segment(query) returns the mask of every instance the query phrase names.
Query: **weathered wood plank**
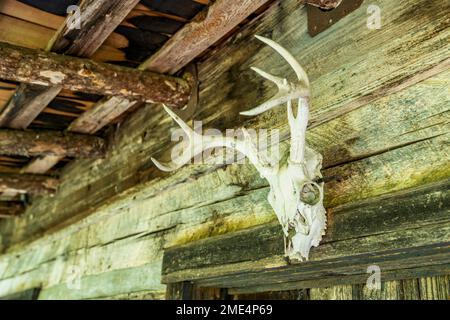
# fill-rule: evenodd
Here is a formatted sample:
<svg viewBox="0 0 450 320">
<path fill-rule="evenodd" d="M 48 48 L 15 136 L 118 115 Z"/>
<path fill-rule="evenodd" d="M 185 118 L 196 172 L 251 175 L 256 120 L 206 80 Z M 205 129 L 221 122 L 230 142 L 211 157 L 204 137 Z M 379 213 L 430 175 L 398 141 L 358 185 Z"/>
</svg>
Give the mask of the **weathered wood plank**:
<svg viewBox="0 0 450 320">
<path fill-rule="evenodd" d="M 353 300 L 355 293 L 356 289 L 351 285 L 342 285 L 340 286 L 335 286 L 328 288 L 311 288 L 310 293 L 310 299 L 313 300 Z"/>
<path fill-rule="evenodd" d="M 37 131 L 31 130 L 24 131 L 20 130 L 0 129 L 0 154 L 26 156 L 26 157 L 47 155 L 65 157 L 63 156 L 89 158 L 96 158 L 104 156 L 106 149 L 106 144 L 103 138 L 81 134 L 54 132 L 56 131 L 47 131 L 41 130 Z"/>
<path fill-rule="evenodd" d="M 150 70 L 162 73 L 174 74 L 211 46 L 234 28 L 252 13 L 270 0 L 220 0 L 214 2 L 208 9 L 207 13 L 202 12 L 178 32 L 154 55 L 140 66 L 140 70 Z"/>
<path fill-rule="evenodd" d="M 105 126 L 110 123 L 139 102 L 133 101 L 119 97 L 108 97 L 99 102 L 96 106 L 83 114 L 78 118 L 69 126 L 68 130 L 74 132 L 90 134 L 94 134 Z"/>
<path fill-rule="evenodd" d="M 447 229 L 450 209 L 450 195 L 449 180 L 442 184 L 416 189 L 409 192 L 371 199 L 367 202 L 334 209 L 330 217 L 327 234 L 320 247 L 312 249 L 310 262 L 298 264 L 298 270 L 303 270 L 303 276 L 310 272 L 313 277 L 318 278 L 313 274 L 315 267 L 317 272 L 331 264 L 337 269 L 340 263 L 344 263 L 344 267 L 349 274 L 352 267 L 351 256 L 355 256 L 358 264 L 365 259 L 383 260 L 383 254 L 377 253 L 395 249 L 397 257 L 386 254 L 386 261 L 396 260 L 397 266 L 408 268 L 414 267 L 411 263 L 406 249 L 400 249 L 421 244 L 431 246 L 431 243 L 444 243 L 448 237 L 442 234 L 425 239 L 418 235 L 429 229 L 437 230 L 434 225 L 442 223 L 439 228 Z M 242 273 L 249 279 L 251 271 L 255 276 L 259 270 L 260 275 L 268 278 L 267 265 L 271 265 L 271 268 L 288 269 L 288 265 L 280 258 L 283 254 L 283 246 L 282 233 L 277 222 L 267 227 L 261 227 L 213 238 L 178 247 L 166 249 L 163 264 L 163 281 L 171 282 L 175 279 L 186 281 L 198 280 L 214 276 L 207 273 L 213 271 L 215 277 L 219 276 L 219 268 L 228 273 Z M 245 268 L 238 272 L 237 264 L 241 264 Z M 448 250 L 448 245 L 443 245 L 443 251 Z M 407 260 L 406 264 L 402 265 L 401 258 Z M 368 256 L 363 259 L 366 247 Z M 436 259 L 435 264 L 443 263 Z M 340 256 L 346 257 L 340 262 Z M 394 224 L 390 221 L 400 221 Z M 389 238 L 392 244 L 387 243 Z M 208 283 L 214 282 L 208 279 Z"/>
<path fill-rule="evenodd" d="M 334 286 L 351 285 L 359 285 L 361 290 L 366 283 L 370 274 L 368 273 L 359 273 L 361 274 L 348 275 L 338 278 L 336 278 L 331 281 L 327 277 L 279 283 L 255 285 L 257 286 L 229 288 L 228 291 L 231 294 L 240 294 L 264 292 L 276 290 L 277 291 L 293 290 L 301 288 L 307 289 L 310 288 L 329 288 L 332 283 Z M 382 281 L 391 281 L 401 279 L 405 294 L 403 299 L 414 300 L 420 298 L 417 278 L 422 277 L 430 277 L 450 272 L 450 265 L 439 265 L 435 266 L 427 266 L 415 268 L 411 268 L 396 270 L 382 270 Z"/>
<path fill-rule="evenodd" d="M 422 300 L 450 300 L 450 275 L 444 275 L 446 276 L 421 278 L 419 284 L 420 296 Z"/>
<path fill-rule="evenodd" d="M 47 86 L 57 85 L 68 90 L 104 95 L 115 95 L 155 103 L 164 103 L 174 106 L 182 106 L 187 103 L 190 95 L 190 84 L 184 79 L 161 75 L 155 73 L 97 62 L 90 60 L 32 50 L 3 43 L 0 47 L 2 58 L 0 62 L 0 77 L 9 80 Z"/>
<path fill-rule="evenodd" d="M 34 195 L 46 195 L 53 194 L 56 190 L 58 184 L 58 180 L 49 177 L 37 175 L 13 174 L 8 174 L 0 173 L 0 192 L 7 190 L 12 190 L 22 194 L 27 193 Z"/>
<path fill-rule="evenodd" d="M 63 24 L 56 36 L 48 45 L 48 51 L 73 55 L 80 57 L 88 57 L 92 56 L 116 28 L 126 17 L 129 13 L 139 2 L 139 0 L 83 0 L 79 6 L 81 15 L 80 20 L 82 25 L 80 29 L 75 28 L 69 29 L 67 23 Z"/>
</svg>

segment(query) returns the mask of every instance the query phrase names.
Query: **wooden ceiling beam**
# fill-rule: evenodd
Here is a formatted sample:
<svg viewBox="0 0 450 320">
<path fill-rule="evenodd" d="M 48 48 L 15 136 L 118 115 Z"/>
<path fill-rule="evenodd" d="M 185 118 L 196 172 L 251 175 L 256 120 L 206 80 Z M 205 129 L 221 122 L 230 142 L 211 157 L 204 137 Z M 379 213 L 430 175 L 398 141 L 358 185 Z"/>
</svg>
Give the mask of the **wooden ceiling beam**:
<svg viewBox="0 0 450 320">
<path fill-rule="evenodd" d="M 27 156 L 40 156 L 44 155 L 63 156 L 85 158 L 95 158 L 104 156 L 106 148 L 106 143 L 102 138 L 80 134 L 56 132 L 54 131 L 45 131 L 41 130 L 37 131 L 27 130 L 27 131 L 7 129 L 0 129 L 0 154 L 8 155 Z"/>
<path fill-rule="evenodd" d="M 188 102 L 190 94 L 190 85 L 186 80 L 179 78 L 159 74 L 90 60 L 34 50 L 0 42 L 0 78 L 25 83 L 48 86 L 56 85 L 68 90 L 100 95 L 119 96 L 133 100 L 141 100 L 152 103 L 163 103 L 168 105 L 181 107 Z"/>
<path fill-rule="evenodd" d="M 54 47 L 60 53 L 69 53 L 75 56 L 90 57 L 105 41 L 114 30 L 125 18 L 137 4 L 140 0 L 83 0 L 80 4 L 81 20 L 82 24 L 80 29 L 67 30 L 70 21 L 68 17 L 55 35 L 49 42 L 47 46 L 47 51 L 53 51 Z M 0 117 L 0 126 L 18 129 L 23 129 L 27 127 L 58 94 L 61 88 L 57 85 L 56 87 L 21 85 L 4 109 Z"/>
<path fill-rule="evenodd" d="M 12 191 L 20 194 L 43 195 L 50 195 L 54 193 L 58 185 L 58 180 L 51 177 L 41 175 L 21 174 L 10 174 L 0 173 L 0 192 L 8 191 Z"/>
<path fill-rule="evenodd" d="M 142 70 L 149 70 L 161 73 L 173 74 L 182 68 L 236 27 L 241 22 L 268 2 L 270 0 L 217 0 L 211 5 L 206 13 L 202 12 L 193 19 L 193 21 L 187 24 L 170 39 L 159 51 L 146 61 L 139 68 Z"/>
<path fill-rule="evenodd" d="M 48 46 L 48 51 L 51 51 L 81 57 L 89 57 L 94 54 L 108 37 L 136 6 L 140 0 L 84 0 L 79 4 L 80 12 L 80 20 L 82 25 L 81 29 L 69 28 L 70 24 L 64 23 L 62 27 Z"/>
</svg>

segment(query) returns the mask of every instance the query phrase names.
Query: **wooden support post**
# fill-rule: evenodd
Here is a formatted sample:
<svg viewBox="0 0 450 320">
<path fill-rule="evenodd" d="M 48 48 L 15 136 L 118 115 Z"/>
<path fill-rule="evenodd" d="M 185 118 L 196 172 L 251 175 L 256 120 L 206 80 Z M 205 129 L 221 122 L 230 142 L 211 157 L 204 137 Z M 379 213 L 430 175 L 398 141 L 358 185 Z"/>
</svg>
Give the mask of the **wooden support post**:
<svg viewBox="0 0 450 320">
<path fill-rule="evenodd" d="M 100 157 L 104 155 L 106 147 L 105 141 L 101 138 L 93 136 L 79 134 L 55 132 L 56 131 L 26 131 L 6 129 L 0 129 L 0 154 L 8 155 L 31 156 L 51 155 L 64 157 L 67 156 L 71 157 L 90 158 Z"/>
<path fill-rule="evenodd" d="M 50 177 L 38 175 L 22 174 L 6 174 L 0 173 L 0 192 L 3 192 L 7 190 L 12 190 L 18 193 L 25 194 L 27 193 L 33 195 L 46 195 L 53 194 L 56 190 L 58 184 L 58 180 Z"/>
<path fill-rule="evenodd" d="M 190 85 L 186 80 L 179 78 L 103 63 L 90 60 L 49 53 L 11 45 L 1 42 L 0 47 L 0 78 L 15 81 L 39 85 L 50 86 L 56 85 L 71 91 L 82 91 L 87 93 L 103 95 L 120 96 L 134 100 L 142 100 L 152 103 L 163 103 L 168 105 L 182 107 L 188 102 L 190 94 Z"/>
</svg>

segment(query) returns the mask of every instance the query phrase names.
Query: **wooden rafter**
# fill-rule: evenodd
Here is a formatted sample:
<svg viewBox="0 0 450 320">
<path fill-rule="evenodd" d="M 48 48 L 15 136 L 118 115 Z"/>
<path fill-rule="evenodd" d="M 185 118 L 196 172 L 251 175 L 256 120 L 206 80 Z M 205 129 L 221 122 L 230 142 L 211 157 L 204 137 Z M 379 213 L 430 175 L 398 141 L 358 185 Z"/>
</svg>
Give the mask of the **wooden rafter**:
<svg viewBox="0 0 450 320">
<path fill-rule="evenodd" d="M 20 82 L 48 86 L 56 85 L 68 90 L 101 95 L 120 96 L 134 100 L 142 100 L 153 103 L 162 103 L 180 107 L 187 103 L 190 95 L 190 84 L 183 79 L 135 69 L 98 62 L 91 60 L 44 52 L 3 43 L 0 43 L 0 54 L 2 58 L 0 62 L 0 78 Z"/>
<path fill-rule="evenodd" d="M 61 86 L 57 86 L 45 87 L 37 85 L 20 84 L 18 88 L 8 103 L 4 110 L 0 115 L 0 127 L 7 127 L 15 129 L 25 129 L 33 122 L 38 114 L 57 96 L 61 89 Z"/>
<path fill-rule="evenodd" d="M 79 29 L 74 28 L 70 29 L 67 23 L 63 24 L 62 29 L 57 33 L 55 38 L 48 44 L 48 50 L 54 52 L 63 53 L 80 57 L 89 57 L 94 54 L 101 45 L 114 30 L 126 17 L 129 13 L 139 2 L 139 0 L 83 0 L 80 5 L 80 20 L 83 28 Z"/>
<path fill-rule="evenodd" d="M 58 184 L 58 180 L 53 178 L 41 175 L 19 174 L 8 174 L 0 173 L 0 192 L 9 191 L 13 191 L 17 193 L 23 194 L 40 195 L 46 195 L 53 194 L 56 190 Z"/>
<path fill-rule="evenodd" d="M 51 155 L 56 156 L 63 157 L 67 156 L 84 158 L 99 157 L 104 156 L 106 145 L 103 139 L 98 137 L 79 134 L 55 132 L 56 131 L 34 131 L 30 130 L 26 131 L 7 129 L 0 129 L 0 154 L 8 155 L 31 156 Z"/>
<path fill-rule="evenodd" d="M 83 0 L 80 4 L 80 10 L 82 13 L 82 29 L 67 30 L 68 19 L 63 23 L 59 31 L 50 41 L 47 46 L 47 50 L 52 51 L 54 47 L 61 53 L 68 53 L 62 52 L 63 48 L 71 54 L 75 56 L 89 57 L 102 45 L 107 38 L 120 23 L 131 11 L 137 4 L 139 0 Z M 56 87 L 36 86 L 22 85 L 14 95 L 4 109 L 0 117 L 0 126 L 14 128 L 26 128 L 39 114 L 58 94 L 60 88 Z M 99 9 L 99 4 L 103 7 Z"/>
<path fill-rule="evenodd" d="M 212 4 L 209 8 L 206 14 L 202 12 L 191 22 L 186 25 L 178 32 L 154 55 L 140 66 L 140 69 L 172 74 L 181 69 L 229 32 L 250 15 L 269 1 L 267 0 L 219 0 Z"/>
</svg>

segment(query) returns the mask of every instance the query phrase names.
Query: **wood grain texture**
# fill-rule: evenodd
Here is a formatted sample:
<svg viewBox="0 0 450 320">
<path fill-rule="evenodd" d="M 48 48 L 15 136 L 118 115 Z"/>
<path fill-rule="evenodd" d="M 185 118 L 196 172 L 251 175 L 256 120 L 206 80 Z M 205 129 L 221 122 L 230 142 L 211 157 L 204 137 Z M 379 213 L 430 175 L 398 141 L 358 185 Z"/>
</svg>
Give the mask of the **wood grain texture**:
<svg viewBox="0 0 450 320">
<path fill-rule="evenodd" d="M 116 28 L 126 17 L 137 4 L 140 0 L 83 0 L 79 6 L 81 15 L 80 17 L 82 24 L 81 29 L 70 29 L 67 24 L 64 24 L 57 34 L 56 38 L 48 44 L 48 50 L 59 53 L 63 53 L 80 57 L 89 57 L 93 55 Z"/>
<path fill-rule="evenodd" d="M 207 13 L 201 13 L 191 22 L 186 25 L 174 36 L 154 55 L 140 66 L 140 70 L 150 70 L 162 73 L 173 74 L 179 70 L 229 32 L 256 10 L 269 1 L 267 0 L 220 0 L 213 3 L 208 9 Z"/>
<path fill-rule="evenodd" d="M 363 265 L 384 265 L 384 270 L 418 268 L 425 260 L 430 265 L 443 265 L 442 272 L 448 272 L 448 245 L 448 237 L 439 231 L 439 235 L 423 238 L 428 229 L 448 228 L 450 207 L 450 180 L 431 186 L 371 199 L 367 201 L 335 208 L 328 215 L 328 227 L 326 236 L 318 248 L 313 248 L 308 262 L 290 264 L 283 260 L 283 235 L 278 223 L 212 238 L 183 246 L 165 249 L 162 272 L 164 282 L 195 281 L 213 286 L 240 287 L 260 285 L 264 283 L 280 283 L 284 281 L 312 280 L 319 277 L 327 278 L 332 285 L 336 277 L 341 282 L 344 274 L 366 273 Z M 416 250 L 417 265 L 411 262 L 410 255 Z M 427 246 L 419 254 L 418 246 Z M 436 256 L 430 264 L 430 254 Z M 424 261 L 420 259 L 421 254 L 427 257 Z M 435 247 L 441 247 L 437 252 Z"/>
<path fill-rule="evenodd" d="M 5 129 L 0 129 L 0 153 L 6 155 L 17 155 L 27 157 L 49 155 L 53 156 L 90 158 L 91 157 L 95 158 L 104 156 L 106 149 L 106 144 L 104 140 L 98 137 L 78 134 L 39 130 L 41 131 L 26 130 L 28 131 Z"/>
<path fill-rule="evenodd" d="M 21 84 L 0 114 L 0 126 L 16 129 L 26 129 L 45 108 L 58 94 L 61 90 L 60 86 L 45 87 L 37 85 L 33 85 Z"/>
<path fill-rule="evenodd" d="M 106 125 L 110 123 L 136 104 L 138 101 L 132 101 L 118 97 L 108 97 L 99 102 L 95 107 L 83 114 L 78 118 L 69 126 L 68 130 L 71 131 L 80 133 L 93 134 L 101 129 Z"/>
<path fill-rule="evenodd" d="M 114 95 L 132 99 L 142 100 L 153 103 L 165 103 L 172 106 L 182 106 L 187 103 L 190 93 L 190 86 L 184 79 L 161 75 L 155 73 L 101 63 L 90 60 L 36 51 L 3 43 L 0 47 L 0 53 L 3 57 L 0 63 L 0 78 L 26 83 L 48 86 L 57 85 L 72 91 L 82 91 L 87 93 L 103 95 Z"/>
</svg>

